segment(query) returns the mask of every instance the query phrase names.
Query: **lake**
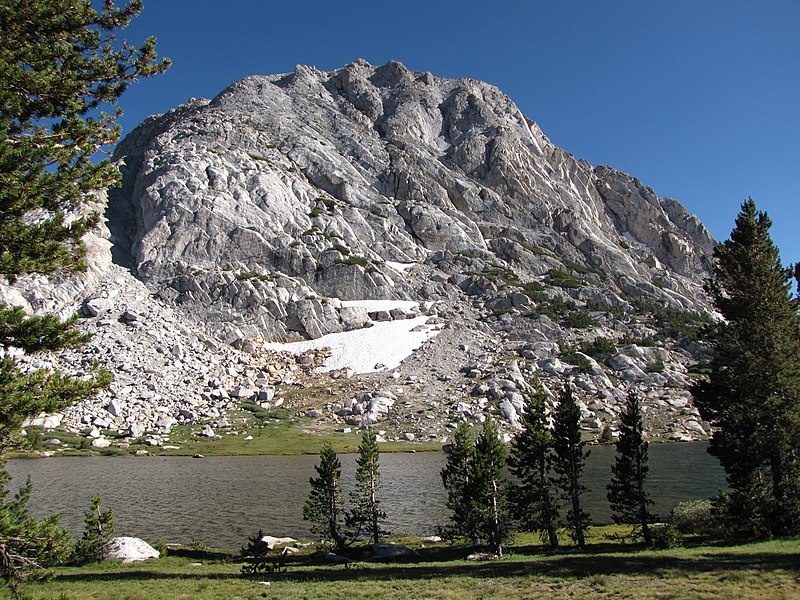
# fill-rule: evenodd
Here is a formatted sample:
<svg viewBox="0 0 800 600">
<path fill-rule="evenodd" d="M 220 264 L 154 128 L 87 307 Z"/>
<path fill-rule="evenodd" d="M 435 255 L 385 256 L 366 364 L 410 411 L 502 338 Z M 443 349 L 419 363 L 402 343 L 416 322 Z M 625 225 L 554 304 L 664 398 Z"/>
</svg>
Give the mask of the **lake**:
<svg viewBox="0 0 800 600">
<path fill-rule="evenodd" d="M 309 492 L 309 478 L 314 476 L 318 456 L 242 456 L 195 459 L 187 457 L 73 457 L 9 460 L 7 468 L 14 478 L 10 487 L 15 490 L 29 474 L 34 486 L 29 505 L 31 513 L 39 517 L 60 512 L 63 525 L 76 536 L 83 531 L 83 517 L 91 496 L 100 493 L 106 507 L 113 509 L 116 534 L 138 536 L 152 542 L 159 540 L 184 543 L 198 540 L 212 546 L 239 549 L 260 527 L 265 533 L 277 536 L 309 537 L 308 524 L 302 520 L 302 507 Z M 388 515 L 387 528 L 394 533 L 430 535 L 449 520 L 440 473 L 446 459 L 443 452 L 382 454 L 380 458 L 383 508 Z M 654 512 L 665 517 L 676 503 L 688 499 L 712 497 L 725 484 L 724 474 L 715 459 L 706 453 L 707 443 L 654 444 L 650 445 L 648 490 L 655 501 Z M 613 446 L 594 446 L 584 471 L 585 506 L 596 525 L 612 522 L 604 489 L 611 476 L 610 466 L 615 454 Z M 345 491 L 350 487 L 355 467 L 355 455 L 341 455 Z"/>
</svg>

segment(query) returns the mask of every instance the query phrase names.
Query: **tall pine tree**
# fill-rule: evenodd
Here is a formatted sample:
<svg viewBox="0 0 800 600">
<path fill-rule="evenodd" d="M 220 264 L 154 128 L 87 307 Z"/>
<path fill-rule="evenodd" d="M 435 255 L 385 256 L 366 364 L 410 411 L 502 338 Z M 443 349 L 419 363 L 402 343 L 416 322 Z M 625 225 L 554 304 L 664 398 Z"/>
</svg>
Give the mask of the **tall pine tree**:
<svg viewBox="0 0 800 600">
<path fill-rule="evenodd" d="M 0 4 L 0 169 L 0 276 L 12 284 L 20 275 L 76 272 L 85 269 L 83 235 L 97 222 L 97 215 L 86 210 L 90 193 L 116 184 L 121 174 L 109 160 L 93 161 L 97 151 L 118 140 L 120 131 L 115 121 L 121 110 L 110 115 L 99 111 L 103 105 L 113 105 L 131 82 L 166 70 L 170 61 L 156 59 L 154 38 L 148 39 L 139 49 L 125 43 L 115 45 L 115 31 L 125 27 L 141 10 L 141 0 L 135 0 L 120 9 L 109 1 L 99 13 L 88 0 L 6 0 Z M 53 411 L 94 393 L 110 381 L 107 373 L 75 380 L 47 371 L 21 372 L 9 349 L 16 348 L 29 352 L 56 350 L 85 341 L 74 329 L 74 320 L 61 321 L 54 317 L 28 318 L 21 309 L 0 303 L 0 395 L 4 400 L 0 415 L 0 448 L 4 447 L 26 416 L 43 411 Z"/>
<path fill-rule="evenodd" d="M 649 525 L 654 521 L 648 509 L 652 503 L 645 490 L 645 483 L 649 469 L 647 465 L 648 457 L 648 444 L 644 439 L 644 435 L 639 395 L 633 390 L 629 390 L 621 417 L 619 438 L 616 443 L 616 453 L 615 462 L 612 466 L 612 479 L 608 486 L 608 498 L 615 523 L 633 524 L 638 527 L 642 537 L 647 545 L 652 545 L 653 540 Z"/>
<path fill-rule="evenodd" d="M 342 531 L 342 520 L 344 513 L 341 484 L 341 463 L 331 445 L 327 442 L 322 445 L 320 453 L 320 463 L 315 467 L 318 477 L 310 479 L 311 488 L 308 499 L 303 508 L 303 519 L 311 522 L 311 531 L 319 536 L 323 542 L 333 542 L 338 550 L 346 546 L 346 538 Z"/>
<path fill-rule="evenodd" d="M 800 321 L 797 298 L 792 296 L 792 272 L 781 265 L 778 251 L 768 234 L 772 223 L 766 213 L 757 210 L 752 199 L 742 204 L 729 240 L 717 246 L 712 274 L 707 290 L 722 320 L 705 332 L 713 353 L 709 378 L 693 386 L 692 393 L 702 416 L 715 427 L 709 452 L 719 459 L 726 472 L 730 492 L 723 507 L 730 533 L 744 536 L 793 535 L 800 533 L 800 355 Z"/>
<path fill-rule="evenodd" d="M 553 459 L 553 439 L 546 412 L 546 396 L 537 375 L 534 375 L 531 385 L 531 391 L 526 394 L 525 410 L 520 420 L 521 430 L 512 441 L 508 459 L 509 471 L 518 481 L 512 486 L 511 495 L 514 515 L 524 530 L 541 532 L 543 540 L 553 549 L 558 546 L 558 504 L 553 495 L 553 485 L 551 479 L 551 466 Z"/>
<path fill-rule="evenodd" d="M 568 508 L 566 516 L 566 526 L 574 540 L 581 549 L 585 546 L 585 532 L 590 523 L 590 516 L 582 509 L 581 496 L 586 490 L 581 483 L 582 470 L 590 451 L 584 449 L 586 442 L 581 440 L 580 421 L 580 411 L 573 396 L 570 384 L 566 382 L 559 398 L 559 403 L 555 413 L 553 433 L 555 456 L 553 467 L 555 475 L 554 482 L 560 491 Z"/>
<path fill-rule="evenodd" d="M 368 533 L 374 544 L 380 543 L 381 536 L 386 534 L 381 525 L 387 515 L 380 507 L 379 492 L 380 488 L 379 451 L 376 435 L 370 427 L 363 431 L 361 442 L 358 449 L 359 456 L 356 460 L 356 489 L 350 493 L 351 507 L 346 516 L 346 525 L 354 530 L 354 538 L 364 532 Z"/>
<path fill-rule="evenodd" d="M 509 535 L 506 487 L 504 473 L 506 462 L 506 452 L 497 428 L 492 419 L 487 419 L 475 441 L 474 448 L 472 492 L 472 504 L 479 537 L 486 542 L 497 556 L 503 556 L 503 547 Z"/>
<path fill-rule="evenodd" d="M 454 432 L 453 439 L 446 457 L 446 464 L 441 473 L 443 484 L 448 496 L 446 507 L 451 511 L 452 531 L 458 535 L 466 537 L 476 544 L 479 538 L 473 506 L 473 495 L 474 483 L 473 479 L 474 441 L 469 426 L 463 421 Z"/>
<path fill-rule="evenodd" d="M 0 4 L 0 186 L 0 277 L 11 283 L 28 274 L 53 274 L 80 271 L 85 268 L 83 236 L 99 218 L 87 208 L 90 193 L 118 183 L 120 175 L 108 160 L 93 161 L 98 150 L 117 141 L 120 131 L 115 122 L 120 110 L 110 115 L 99 111 L 103 105 L 113 105 L 131 82 L 164 71 L 170 62 L 156 60 L 154 38 L 150 38 L 139 48 L 115 42 L 115 31 L 126 26 L 142 9 L 141 0 L 133 0 L 120 9 L 107 0 L 99 13 L 89 0 L 3 0 Z M 103 371 L 75 379 L 44 370 L 22 372 L 13 356 L 14 347 L 28 353 L 56 350 L 85 340 L 74 328 L 74 320 L 61 321 L 54 317 L 27 317 L 20 308 L 0 304 L 0 451 L 8 446 L 25 417 L 43 411 L 53 411 L 90 395 L 109 383 L 110 377 Z M 0 573 L 12 586 L 33 567 L 49 561 L 56 553 L 42 553 L 40 547 L 52 543 L 54 550 L 61 547 L 61 535 L 53 519 L 39 522 L 26 514 L 26 493 L 12 502 L 0 504 Z M 8 479 L 4 470 L 0 472 L 0 485 Z"/>
</svg>

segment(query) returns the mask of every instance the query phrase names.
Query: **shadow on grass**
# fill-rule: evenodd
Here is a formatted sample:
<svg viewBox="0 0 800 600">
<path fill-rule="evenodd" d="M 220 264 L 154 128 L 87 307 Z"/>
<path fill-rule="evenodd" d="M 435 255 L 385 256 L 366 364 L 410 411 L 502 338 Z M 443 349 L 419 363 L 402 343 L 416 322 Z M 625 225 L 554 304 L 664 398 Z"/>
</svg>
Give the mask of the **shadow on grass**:
<svg viewBox="0 0 800 600">
<path fill-rule="evenodd" d="M 504 578 L 537 576 L 556 579 L 579 578 L 597 575 L 618 575 L 662 577 L 679 573 L 687 575 L 715 572 L 721 574 L 743 570 L 756 571 L 800 571 L 800 555 L 795 553 L 759 552 L 745 553 L 716 550 L 684 557 L 655 552 L 625 554 L 600 552 L 573 554 L 560 554 L 543 555 L 540 548 L 536 558 L 520 559 L 518 549 L 511 558 L 481 562 L 463 563 L 463 548 L 456 559 L 453 548 L 446 548 L 424 553 L 405 562 L 383 563 L 371 562 L 355 563 L 348 568 L 325 565 L 313 557 L 294 557 L 286 563 L 288 571 L 266 574 L 273 581 L 303 582 L 308 581 L 329 581 L 422 580 L 447 577 Z M 161 579 L 239 579 L 248 577 L 237 573 L 214 572 L 192 573 L 162 573 L 157 570 L 142 569 L 134 571 L 91 573 L 65 573 L 55 576 L 58 581 L 146 580 Z"/>
</svg>

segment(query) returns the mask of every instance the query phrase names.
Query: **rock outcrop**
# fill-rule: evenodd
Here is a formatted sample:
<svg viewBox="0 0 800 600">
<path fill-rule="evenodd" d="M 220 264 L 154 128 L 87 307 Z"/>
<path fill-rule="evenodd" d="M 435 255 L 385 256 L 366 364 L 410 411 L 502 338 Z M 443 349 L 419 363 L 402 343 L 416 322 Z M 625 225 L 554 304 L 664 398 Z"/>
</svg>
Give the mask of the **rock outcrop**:
<svg viewBox="0 0 800 600">
<path fill-rule="evenodd" d="M 637 180 L 605 166 L 595 169 L 558 148 L 495 87 L 471 79 L 448 80 L 410 71 L 395 61 L 378 68 L 359 61 L 331 73 L 300 66 L 290 75 L 249 77 L 230 86 L 210 102 L 196 100 L 141 125 L 121 142 L 114 155 L 124 166 L 124 187 L 111 193 L 109 212 L 115 250 L 153 291 L 230 342 L 240 337 L 316 337 L 351 327 L 351 319 L 322 298 L 353 300 L 368 298 L 435 300 L 458 298 L 464 285 L 434 285 L 436 274 L 445 279 L 499 264 L 525 282 L 578 269 L 585 280 L 585 291 L 622 305 L 630 294 L 688 308 L 701 300 L 700 282 L 708 267 L 713 240 L 701 224 L 674 201 L 661 199 Z M 393 262 L 412 267 L 399 272 Z"/>
<path fill-rule="evenodd" d="M 328 335 L 416 317 L 438 330 L 398 367 L 374 364 L 367 376 L 346 367 L 330 372 L 331 379 L 362 378 L 361 390 L 292 409 L 325 427 L 378 425 L 387 439 L 444 440 L 459 420 L 480 421 L 493 414 L 512 432 L 523 409 L 528 377 L 536 370 L 553 396 L 566 379 L 577 387 L 585 428 L 595 434 L 615 421 L 628 385 L 643 391 L 651 433 L 689 440 L 707 434 L 688 397 L 689 369 L 703 354 L 689 333 L 707 307 L 702 289 L 715 241 L 695 216 L 634 178 L 609 167 L 594 167 L 557 147 L 498 88 L 470 79 L 444 79 L 411 71 L 396 61 L 376 68 L 360 60 L 330 73 L 299 65 L 291 74 L 249 77 L 230 86 L 212 100 L 195 100 L 144 122 L 121 142 L 114 153 L 123 174 L 123 186 L 108 192 L 107 227 L 93 239 L 91 276 L 60 282 L 55 292 L 45 281 L 31 278 L 3 295 L 34 310 L 82 311 L 84 328 L 96 335 L 86 348 L 30 361 L 79 373 L 95 362 L 113 371 L 116 381 L 108 392 L 57 417 L 57 426 L 90 434 L 101 445 L 109 431 L 162 444 L 174 425 L 203 422 L 213 437 L 230 425 L 225 415 L 243 402 L 272 404 L 283 386 L 297 383 L 327 358 L 321 349 L 295 359 L 265 347 L 265 343 L 324 339 Z M 395 307 L 373 311 L 354 301 L 397 300 Z"/>
</svg>

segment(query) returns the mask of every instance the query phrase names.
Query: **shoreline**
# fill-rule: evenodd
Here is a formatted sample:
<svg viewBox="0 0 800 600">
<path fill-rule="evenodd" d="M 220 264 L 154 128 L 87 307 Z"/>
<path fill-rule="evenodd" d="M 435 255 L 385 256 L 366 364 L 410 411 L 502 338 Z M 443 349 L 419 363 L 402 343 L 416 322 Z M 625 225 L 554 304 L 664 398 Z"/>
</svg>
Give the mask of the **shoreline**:
<svg viewBox="0 0 800 600">
<path fill-rule="evenodd" d="M 40 458 L 81 457 L 108 457 L 112 458 L 127 457 L 140 458 L 173 456 L 202 458 L 209 457 L 258 456 L 294 456 L 318 454 L 323 443 L 330 442 L 337 454 L 357 454 L 361 436 L 356 432 L 345 433 L 333 432 L 324 435 L 287 430 L 276 436 L 260 435 L 247 440 L 245 436 L 226 436 L 219 440 L 205 440 L 197 439 L 169 441 L 159 447 L 142 443 L 117 442 L 103 449 L 77 448 L 57 448 L 53 450 L 17 451 L 6 452 L 6 458 L 27 460 Z M 381 453 L 398 453 L 443 452 L 446 445 L 439 442 L 385 441 L 378 444 Z M 708 440 L 681 441 L 664 438 L 650 438 L 648 443 L 662 445 L 708 443 Z M 589 445 L 613 447 L 614 443 L 604 444 L 591 440 Z M 57 439 L 60 432 L 54 431 L 52 435 Z"/>
</svg>

